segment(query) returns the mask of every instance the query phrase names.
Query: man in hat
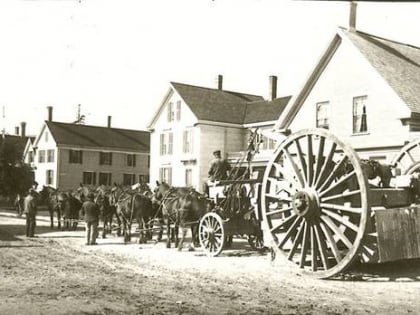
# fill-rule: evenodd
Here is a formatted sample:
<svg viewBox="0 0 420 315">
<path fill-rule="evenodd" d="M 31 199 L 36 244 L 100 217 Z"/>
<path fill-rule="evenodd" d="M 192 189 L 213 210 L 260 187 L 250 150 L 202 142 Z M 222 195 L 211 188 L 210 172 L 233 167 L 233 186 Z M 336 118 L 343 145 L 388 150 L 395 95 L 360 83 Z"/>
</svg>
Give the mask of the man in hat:
<svg viewBox="0 0 420 315">
<path fill-rule="evenodd" d="M 224 180 L 228 178 L 228 173 L 231 169 L 231 167 L 227 160 L 221 158 L 221 150 L 217 150 L 213 152 L 214 158 L 210 163 L 210 168 L 208 174 L 208 182 L 212 182 L 213 183 L 217 181 Z M 208 189 L 208 184 L 209 183 L 205 182 L 203 187 L 204 193 L 209 194 Z"/>
<path fill-rule="evenodd" d="M 24 202 L 24 211 L 23 211 L 26 217 L 26 236 L 29 237 L 34 237 L 36 223 L 36 219 L 37 209 L 35 197 L 36 195 L 35 190 L 31 188 L 29 191 L 28 195 L 25 197 Z"/>
<path fill-rule="evenodd" d="M 81 216 L 84 217 L 85 224 L 86 230 L 86 245 L 96 245 L 96 238 L 98 234 L 98 229 L 99 215 L 100 211 L 98 206 L 94 202 L 94 193 L 89 193 L 87 197 L 87 201 L 84 202 L 81 209 Z"/>
</svg>

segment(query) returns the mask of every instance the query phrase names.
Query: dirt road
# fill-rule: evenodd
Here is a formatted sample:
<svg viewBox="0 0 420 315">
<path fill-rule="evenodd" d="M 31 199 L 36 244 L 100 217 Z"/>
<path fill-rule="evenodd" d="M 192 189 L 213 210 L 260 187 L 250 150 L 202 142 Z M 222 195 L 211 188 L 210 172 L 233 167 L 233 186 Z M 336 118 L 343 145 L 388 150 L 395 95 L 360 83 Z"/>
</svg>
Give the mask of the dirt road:
<svg viewBox="0 0 420 315">
<path fill-rule="evenodd" d="M 123 245 L 121 239 L 111 236 L 107 239 L 98 239 L 99 246 L 85 246 L 82 229 L 76 232 L 50 231 L 46 218 L 39 218 L 37 230 L 38 238 L 28 240 L 24 236 L 24 220 L 2 211 L 0 217 L 0 314 L 367 314 L 420 314 L 420 262 L 415 261 L 365 267 L 360 267 L 352 275 L 341 281 L 316 280 L 300 276 L 280 258 L 273 263 L 267 254 L 259 254 L 248 249 L 244 241 L 236 243 L 236 248 L 226 252 L 220 257 L 209 259 L 199 249 L 195 252 L 178 252 L 174 249 L 165 249 L 163 243 L 141 245 L 135 244 Z"/>
</svg>

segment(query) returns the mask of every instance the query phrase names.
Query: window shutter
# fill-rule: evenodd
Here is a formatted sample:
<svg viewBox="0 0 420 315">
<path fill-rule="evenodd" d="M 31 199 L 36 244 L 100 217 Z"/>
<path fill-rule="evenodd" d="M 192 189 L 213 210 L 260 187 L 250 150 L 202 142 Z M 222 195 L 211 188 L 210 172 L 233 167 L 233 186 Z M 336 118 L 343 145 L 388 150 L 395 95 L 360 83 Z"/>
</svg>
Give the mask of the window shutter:
<svg viewBox="0 0 420 315">
<path fill-rule="evenodd" d="M 164 144 L 165 136 L 166 135 L 162 134 L 160 136 L 160 155 L 164 155 Z"/>
<path fill-rule="evenodd" d="M 172 185 L 172 168 L 168 168 L 168 184 L 171 185 Z"/>
<path fill-rule="evenodd" d="M 112 152 L 110 152 L 109 155 L 109 165 L 112 165 Z"/>
<path fill-rule="evenodd" d="M 168 122 L 171 122 L 172 110 L 172 103 L 171 101 L 168 105 L 167 110 L 167 118 Z"/>
<path fill-rule="evenodd" d="M 169 141 L 168 148 L 168 154 L 173 154 L 173 133 L 171 132 L 167 135 L 169 135 L 169 139 L 168 143 Z"/>
<path fill-rule="evenodd" d="M 176 114 L 176 119 L 178 122 L 181 118 L 181 101 L 177 101 Z"/>
<path fill-rule="evenodd" d="M 185 130 L 183 132 L 183 153 L 187 153 L 188 151 L 187 146 L 187 142 L 188 132 L 189 131 Z"/>
<path fill-rule="evenodd" d="M 72 163 L 73 161 L 72 156 L 72 152 L 74 151 L 70 150 L 69 151 L 69 163 Z"/>
<path fill-rule="evenodd" d="M 136 156 L 134 153 L 132 157 L 133 157 L 133 165 L 131 166 L 136 167 Z"/>
</svg>

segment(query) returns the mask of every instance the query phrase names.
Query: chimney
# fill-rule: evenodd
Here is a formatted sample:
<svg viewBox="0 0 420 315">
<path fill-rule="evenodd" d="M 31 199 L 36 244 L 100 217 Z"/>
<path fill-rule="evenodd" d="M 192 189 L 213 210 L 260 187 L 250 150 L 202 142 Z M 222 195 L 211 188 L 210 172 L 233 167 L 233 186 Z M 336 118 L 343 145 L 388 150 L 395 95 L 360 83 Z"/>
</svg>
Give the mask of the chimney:
<svg viewBox="0 0 420 315">
<path fill-rule="evenodd" d="M 111 124 L 112 116 L 107 116 L 107 127 L 110 128 L 111 128 Z"/>
<path fill-rule="evenodd" d="M 15 126 L 15 135 L 19 136 L 20 134 L 19 130 L 19 126 Z"/>
<path fill-rule="evenodd" d="M 26 122 L 21 122 L 21 129 L 20 127 L 21 131 L 21 135 L 22 137 L 26 137 Z"/>
<path fill-rule="evenodd" d="M 223 75 L 218 75 L 217 78 L 217 86 L 218 90 L 223 90 Z"/>
<path fill-rule="evenodd" d="M 349 27 L 349 30 L 352 31 L 356 31 L 356 27 L 357 9 L 357 3 L 353 1 L 351 1 L 350 6 Z"/>
<path fill-rule="evenodd" d="M 53 119 L 53 107 L 51 106 L 47 106 L 48 114 L 48 121 L 52 121 Z"/>
<path fill-rule="evenodd" d="M 272 75 L 272 76 L 269 77 L 269 101 L 270 101 L 274 100 L 277 96 L 277 76 Z"/>
</svg>

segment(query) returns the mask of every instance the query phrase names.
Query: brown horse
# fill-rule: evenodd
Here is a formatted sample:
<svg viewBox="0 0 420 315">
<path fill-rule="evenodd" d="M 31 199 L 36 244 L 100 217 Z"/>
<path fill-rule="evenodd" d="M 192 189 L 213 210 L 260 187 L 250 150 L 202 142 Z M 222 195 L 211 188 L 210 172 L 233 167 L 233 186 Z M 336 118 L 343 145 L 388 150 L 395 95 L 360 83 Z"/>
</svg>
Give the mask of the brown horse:
<svg viewBox="0 0 420 315">
<path fill-rule="evenodd" d="M 58 198 L 59 192 L 55 189 L 49 186 L 43 186 L 43 188 L 40 193 L 40 203 L 46 205 L 50 215 L 50 227 L 53 228 L 54 226 L 54 213 L 56 213 L 58 224 L 58 228 L 61 228 L 61 211 L 59 205 Z"/>
</svg>

